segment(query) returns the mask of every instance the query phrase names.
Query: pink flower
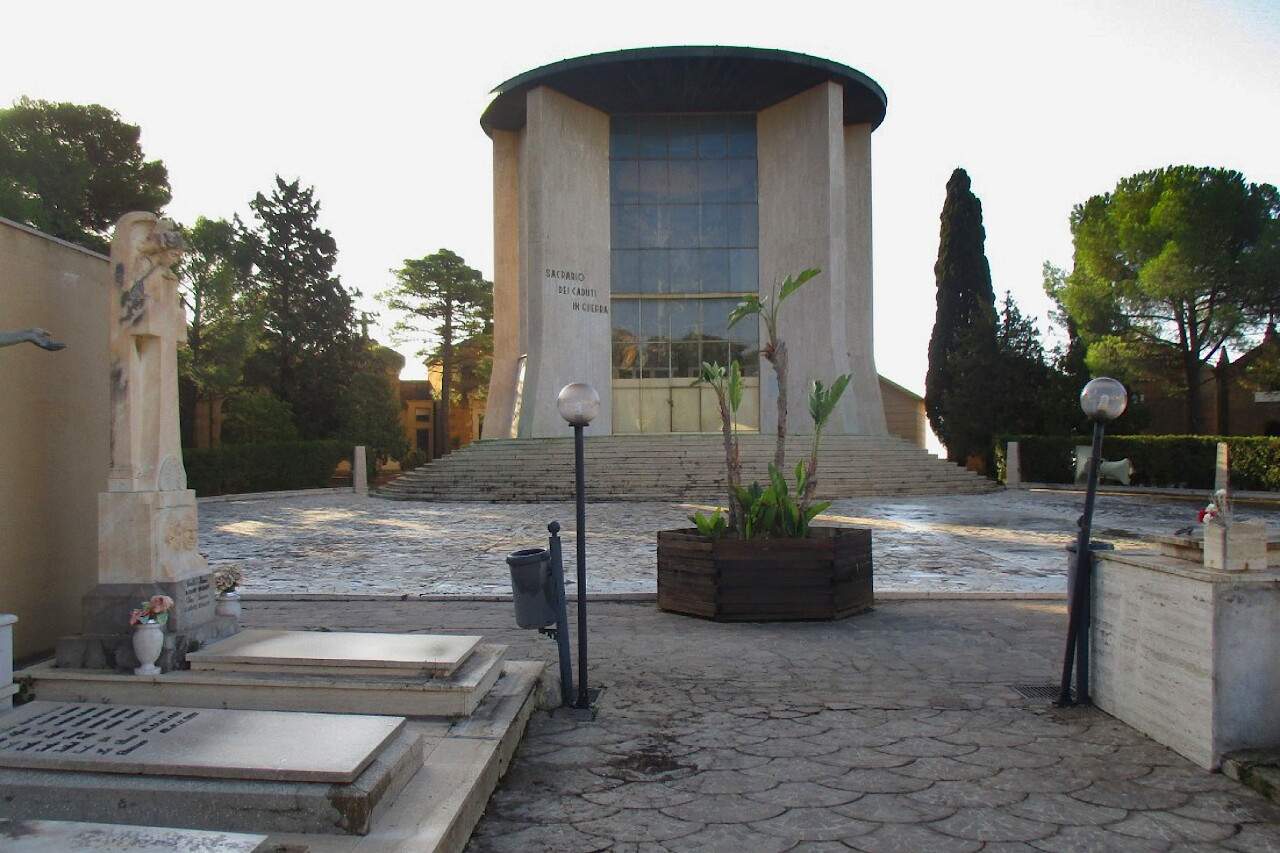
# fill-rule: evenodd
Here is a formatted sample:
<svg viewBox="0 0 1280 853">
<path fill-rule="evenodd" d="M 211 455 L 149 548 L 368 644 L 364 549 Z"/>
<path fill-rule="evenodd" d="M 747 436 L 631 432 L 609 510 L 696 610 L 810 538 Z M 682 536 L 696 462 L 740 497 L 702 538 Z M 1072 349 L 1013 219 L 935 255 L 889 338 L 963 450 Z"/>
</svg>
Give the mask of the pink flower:
<svg viewBox="0 0 1280 853">
<path fill-rule="evenodd" d="M 140 609 L 131 610 L 130 619 L 130 625 L 136 625 L 141 623 L 149 614 L 144 613 L 144 611 Z"/>
<path fill-rule="evenodd" d="M 169 610 L 173 607 L 174 603 L 173 599 L 166 595 L 161 595 L 152 596 L 149 603 L 149 608 L 152 614 L 158 614 L 163 613 Z"/>
</svg>

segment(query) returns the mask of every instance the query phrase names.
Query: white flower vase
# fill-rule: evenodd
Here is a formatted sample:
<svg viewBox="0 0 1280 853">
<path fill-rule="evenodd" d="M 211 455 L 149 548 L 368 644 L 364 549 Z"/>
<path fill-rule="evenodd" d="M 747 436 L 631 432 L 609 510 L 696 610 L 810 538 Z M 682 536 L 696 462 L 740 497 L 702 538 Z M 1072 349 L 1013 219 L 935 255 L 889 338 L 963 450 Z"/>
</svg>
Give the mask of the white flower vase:
<svg viewBox="0 0 1280 853">
<path fill-rule="evenodd" d="M 164 634 L 162 625 L 155 621 L 144 621 L 135 625 L 132 639 L 132 643 L 135 654 L 141 665 L 133 670 L 136 675 L 157 675 L 163 671 L 155 664 L 163 648 Z"/>
<path fill-rule="evenodd" d="M 239 593 L 233 590 L 222 592 L 217 596 L 215 607 L 215 613 L 220 616 L 239 617 L 241 613 L 241 603 Z"/>
<path fill-rule="evenodd" d="M 1209 569 L 1233 572 L 1267 569 L 1267 533 L 1265 521 L 1238 521 L 1225 524 L 1214 522 L 1206 523 L 1204 527 L 1204 566 Z"/>
</svg>

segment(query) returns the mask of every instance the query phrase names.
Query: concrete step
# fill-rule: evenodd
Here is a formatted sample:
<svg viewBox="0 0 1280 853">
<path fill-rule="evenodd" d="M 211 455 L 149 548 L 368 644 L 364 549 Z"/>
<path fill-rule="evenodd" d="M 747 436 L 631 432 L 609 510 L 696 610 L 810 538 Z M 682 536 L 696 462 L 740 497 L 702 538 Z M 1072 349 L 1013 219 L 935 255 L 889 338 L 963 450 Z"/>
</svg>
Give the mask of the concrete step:
<svg viewBox="0 0 1280 853">
<path fill-rule="evenodd" d="M 492 440 L 477 442 L 388 483 L 375 492 L 381 497 L 398 500 L 548 501 L 573 499 L 573 441 L 566 439 Z M 724 459 L 722 438 L 717 435 L 671 435 L 659 439 L 646 436 L 588 436 L 584 443 L 584 461 L 588 471 L 587 491 L 592 500 L 720 500 L 724 492 Z M 818 497 L 823 498 L 882 495 L 981 493 L 996 488 L 993 483 L 893 436 L 824 436 L 819 458 Z M 750 434 L 739 437 L 744 481 L 765 480 L 775 444 L 775 437 Z M 787 441 L 788 468 L 809 455 L 811 437 L 796 435 Z"/>
</svg>

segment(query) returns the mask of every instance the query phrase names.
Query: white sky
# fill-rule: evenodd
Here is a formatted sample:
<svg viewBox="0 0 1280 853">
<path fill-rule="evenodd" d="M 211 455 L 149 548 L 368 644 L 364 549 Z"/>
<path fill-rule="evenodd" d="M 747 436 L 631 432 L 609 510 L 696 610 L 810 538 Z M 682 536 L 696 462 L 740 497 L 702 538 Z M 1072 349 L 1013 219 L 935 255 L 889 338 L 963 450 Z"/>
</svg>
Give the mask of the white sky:
<svg viewBox="0 0 1280 853">
<path fill-rule="evenodd" d="M 657 0 L 628 5 L 553 0 L 537 3 L 344 3 L 337 12 L 322 2 L 232 1 L 138 5 L 67 1 L 15 4 L 0 16 L 5 31 L 0 52 L 0 106 L 20 97 L 103 104 L 142 128 L 144 153 L 167 163 L 174 197 L 166 212 L 180 222 L 248 214 L 247 201 L 279 175 L 315 186 L 323 225 L 336 236 L 343 284 L 370 297 L 393 282 L 389 270 L 446 246 L 492 278 L 491 148 L 477 121 L 493 87 L 515 75 L 561 59 L 618 49 L 676 44 L 713 44 L 775 48 L 811 54 L 859 69 L 888 92 L 888 118 L 873 137 L 876 359 L 879 373 L 922 394 L 935 306 L 934 265 L 945 183 L 954 167 L 964 166 L 984 207 L 988 254 L 997 295 L 1011 289 L 1022 310 L 1048 326 L 1040 272 L 1044 261 L 1071 267 L 1070 208 L 1134 172 L 1176 163 L 1234 168 L 1253 181 L 1280 184 L 1280 2 L 1276 0 L 895 0 L 751 4 Z M 412 362 L 416 345 L 399 346 Z"/>
</svg>

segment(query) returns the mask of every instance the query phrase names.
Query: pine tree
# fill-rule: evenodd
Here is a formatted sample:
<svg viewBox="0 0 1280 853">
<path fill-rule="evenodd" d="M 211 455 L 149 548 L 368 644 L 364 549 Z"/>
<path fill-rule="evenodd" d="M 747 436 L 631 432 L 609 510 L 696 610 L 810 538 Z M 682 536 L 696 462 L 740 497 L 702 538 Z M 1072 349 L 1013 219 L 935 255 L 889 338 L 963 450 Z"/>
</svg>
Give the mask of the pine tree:
<svg viewBox="0 0 1280 853">
<path fill-rule="evenodd" d="M 479 271 L 468 266 L 462 258 L 447 248 L 421 259 L 407 259 L 401 269 L 392 271 L 397 281 L 393 288 L 378 296 L 389 309 L 405 314 L 395 325 L 396 334 L 411 335 L 425 332 L 435 335 L 440 342 L 437 348 L 419 353 L 431 360 L 439 360 L 442 368 L 441 393 L 441 420 L 448 436 L 449 414 L 455 383 L 460 373 L 459 346 L 474 336 L 491 332 L 493 304 L 492 283 L 485 280 Z M 469 358 L 464 351 L 463 362 Z"/>
<path fill-rule="evenodd" d="M 998 370 L 997 323 L 989 265 L 985 256 L 981 201 L 972 193 L 970 178 L 963 169 L 957 168 L 950 177 L 941 217 L 940 246 L 935 269 L 937 288 L 937 313 L 930 343 L 925 403 L 931 426 L 947 450 L 948 459 L 965 464 L 976 458 L 987 468 L 991 463 L 993 426 L 991 411 L 995 375 Z"/>
<path fill-rule="evenodd" d="M 103 253 L 108 252 L 111 230 L 123 214 L 137 210 L 159 213 L 171 198 L 166 167 L 160 160 L 146 161 L 140 145 L 140 127 L 123 122 L 115 111 L 102 106 L 51 102 L 23 97 L 8 109 L 0 109 L 0 215 L 21 222 L 43 232 Z"/>
</svg>

